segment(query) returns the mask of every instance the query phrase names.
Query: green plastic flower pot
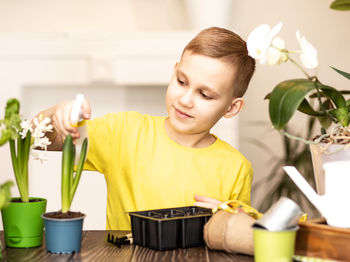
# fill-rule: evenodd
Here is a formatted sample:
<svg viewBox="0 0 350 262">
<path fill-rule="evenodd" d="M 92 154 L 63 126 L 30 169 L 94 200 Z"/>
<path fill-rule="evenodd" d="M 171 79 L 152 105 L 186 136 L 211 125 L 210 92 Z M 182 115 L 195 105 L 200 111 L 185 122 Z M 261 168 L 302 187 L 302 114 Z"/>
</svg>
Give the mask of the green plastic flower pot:
<svg viewBox="0 0 350 262">
<path fill-rule="evenodd" d="M 40 246 L 42 244 L 43 228 L 43 221 L 41 217 L 41 214 L 45 213 L 46 209 L 47 200 L 43 198 L 36 198 L 32 197 L 29 202 L 15 202 L 11 201 L 9 206 L 1 210 L 4 230 L 5 240 L 6 245 L 10 247 L 23 248 Z M 14 198 L 12 200 L 17 200 L 20 198 Z"/>
</svg>

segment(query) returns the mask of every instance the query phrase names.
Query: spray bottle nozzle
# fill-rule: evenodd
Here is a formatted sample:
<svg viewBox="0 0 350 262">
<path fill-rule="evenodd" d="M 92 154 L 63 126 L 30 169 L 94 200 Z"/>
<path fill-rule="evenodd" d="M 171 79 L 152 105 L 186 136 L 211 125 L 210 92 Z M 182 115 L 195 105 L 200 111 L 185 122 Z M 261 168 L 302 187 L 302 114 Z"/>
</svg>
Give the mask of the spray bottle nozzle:
<svg viewBox="0 0 350 262">
<path fill-rule="evenodd" d="M 75 99 L 71 113 L 71 117 L 70 118 L 72 126 L 78 127 L 80 122 L 84 121 L 83 117 L 82 116 L 82 111 L 81 107 L 84 100 L 84 95 L 82 94 L 77 94 Z"/>
</svg>

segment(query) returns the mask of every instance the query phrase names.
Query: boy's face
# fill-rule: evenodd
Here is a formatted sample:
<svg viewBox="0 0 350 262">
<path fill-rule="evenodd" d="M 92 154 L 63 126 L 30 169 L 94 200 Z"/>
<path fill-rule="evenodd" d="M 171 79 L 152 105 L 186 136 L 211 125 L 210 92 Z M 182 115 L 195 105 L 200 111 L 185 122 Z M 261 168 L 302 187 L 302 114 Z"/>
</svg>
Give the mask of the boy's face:
<svg viewBox="0 0 350 262">
<path fill-rule="evenodd" d="M 201 55 L 185 52 L 180 62 L 175 65 L 174 72 L 167 90 L 166 97 L 166 104 L 169 118 L 167 124 L 174 131 L 184 134 L 195 134 L 208 133 L 210 130 L 221 117 L 231 117 L 239 112 L 244 103 L 242 98 L 234 98 L 233 93 L 234 68 L 221 60 Z"/>
</svg>

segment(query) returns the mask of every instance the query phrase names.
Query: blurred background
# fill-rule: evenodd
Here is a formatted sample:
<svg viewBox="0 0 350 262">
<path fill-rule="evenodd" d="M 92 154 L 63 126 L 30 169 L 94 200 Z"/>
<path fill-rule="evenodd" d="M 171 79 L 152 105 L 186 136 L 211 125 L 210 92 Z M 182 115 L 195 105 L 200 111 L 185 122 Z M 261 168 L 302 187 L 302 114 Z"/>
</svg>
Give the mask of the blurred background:
<svg viewBox="0 0 350 262">
<path fill-rule="evenodd" d="M 234 31 L 246 40 L 249 33 L 257 26 L 263 23 L 273 26 L 282 21 L 284 25 L 279 35 L 285 40 L 287 49 L 299 49 L 295 34 L 298 29 L 318 49 L 320 66 L 309 73 L 317 75 L 322 82 L 335 87 L 349 90 L 349 83 L 328 67 L 332 66 L 350 72 L 350 37 L 349 33 L 350 12 L 336 11 L 328 8 L 332 1 L 327 0 L 267 0 L 263 1 L 243 0 L 64 0 L 0 0 L 0 112 L 2 117 L 7 98 L 19 97 L 23 116 L 30 119 L 37 113 L 63 100 L 73 99 L 76 93 L 84 93 L 91 103 L 94 118 L 113 111 L 133 110 L 154 115 L 166 115 L 164 100 L 165 92 L 174 65 L 179 59 L 183 48 L 200 30 L 210 26 L 220 26 Z M 283 138 L 271 126 L 268 115 L 268 103 L 264 98 L 278 82 L 288 79 L 304 77 L 296 67 L 290 64 L 270 67 L 257 64 L 256 72 L 245 96 L 246 106 L 238 118 L 226 121 L 220 121 L 213 131 L 241 151 L 251 161 L 255 174 L 251 205 L 263 212 L 263 204 L 271 200 L 271 192 L 284 191 L 273 184 L 281 185 L 281 173 L 274 174 L 271 168 L 277 163 L 286 158 Z M 71 210 L 87 213 L 84 229 L 105 229 L 106 192 L 103 175 L 92 172 L 84 172 Z M 42 164 L 38 161 L 30 160 L 30 191 L 32 196 L 41 196 L 48 199 L 47 211 L 57 211 L 60 207 L 60 152 L 48 152 L 48 161 Z M 8 144 L 0 148 L 0 183 L 10 179 L 14 180 Z M 305 119 L 297 115 L 289 126 L 293 133 L 303 133 L 307 131 Z M 17 189 L 13 186 L 12 195 L 18 195 Z M 313 211 L 305 201 L 305 209 Z M 295 194 L 301 194 L 295 189 Z"/>
</svg>

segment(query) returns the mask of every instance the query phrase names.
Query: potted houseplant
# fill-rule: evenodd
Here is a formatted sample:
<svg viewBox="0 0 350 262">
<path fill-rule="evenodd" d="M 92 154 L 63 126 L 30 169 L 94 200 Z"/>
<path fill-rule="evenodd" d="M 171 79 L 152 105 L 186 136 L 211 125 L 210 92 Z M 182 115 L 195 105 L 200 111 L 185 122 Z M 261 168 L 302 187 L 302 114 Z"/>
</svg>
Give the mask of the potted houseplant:
<svg viewBox="0 0 350 262">
<path fill-rule="evenodd" d="M 11 193 L 10 188 L 13 184 L 13 182 L 12 181 L 8 181 L 1 185 L 0 186 L 0 211 L 3 207 L 4 209 L 10 203 L 11 197 Z M 0 260 L 2 257 L 2 249 L 1 240 L 0 243 Z"/>
<path fill-rule="evenodd" d="M 1 131 L 0 146 L 9 141 L 11 155 L 12 165 L 15 176 L 17 187 L 21 197 L 13 197 L 9 205 L 1 210 L 4 230 L 5 240 L 7 246 L 14 247 L 31 247 L 40 246 L 42 242 L 43 222 L 40 216 L 46 209 L 46 199 L 38 197 L 29 197 L 28 161 L 30 152 L 34 154 L 35 159 L 45 160 L 45 151 L 34 151 L 33 148 L 40 148 L 45 150 L 50 143 L 47 137 L 45 137 L 45 133 L 52 131 L 52 126 L 49 118 L 34 119 L 33 122 L 35 126 L 34 129 L 31 122 L 27 120 L 22 120 L 19 113 L 20 105 L 18 99 L 8 99 L 5 111 L 5 116 L 0 122 L 2 128 Z"/>
<path fill-rule="evenodd" d="M 311 69 L 318 66 L 317 50 L 297 31 L 296 35 L 302 50 L 292 51 L 286 49 L 284 41 L 277 36 L 282 26 L 281 22 L 272 29 L 266 24 L 259 26 L 251 32 L 248 38 L 247 43 L 248 50 L 250 55 L 262 64 L 267 64 L 272 65 L 284 63 L 288 61 L 296 65 L 302 72 L 306 78 L 290 79 L 277 84 L 272 91 L 266 97 L 269 101 L 269 115 L 273 127 L 284 135 L 292 139 L 296 139 L 310 145 L 315 176 L 318 192 L 322 194 L 324 191 L 324 173 L 322 168 L 322 164 L 327 161 L 331 161 L 337 159 L 350 159 L 350 151 L 346 149 L 350 148 L 350 129 L 349 125 L 350 113 L 350 100 L 346 96 L 350 94 L 349 90 L 340 90 L 324 84 L 315 76 L 309 75 L 305 68 Z M 284 129 L 295 113 L 298 111 L 318 120 L 321 127 L 320 133 L 313 139 L 309 140 L 289 134 Z M 350 74 L 338 69 L 330 67 L 345 78 L 350 79 Z M 299 53 L 303 66 L 293 59 L 292 54 Z"/>
<path fill-rule="evenodd" d="M 56 212 L 49 212 L 42 215 L 45 226 L 45 230 L 46 250 L 53 253 L 71 253 L 80 251 L 81 243 L 83 221 L 85 217 L 84 213 L 70 211 L 71 204 L 75 194 L 77 187 L 79 183 L 85 160 L 87 151 L 88 140 L 85 138 L 82 144 L 79 160 L 76 167 L 74 165 L 76 147 L 73 143 L 72 135 L 68 135 L 65 139 L 63 147 L 62 158 L 61 195 L 61 210 Z"/>
</svg>

